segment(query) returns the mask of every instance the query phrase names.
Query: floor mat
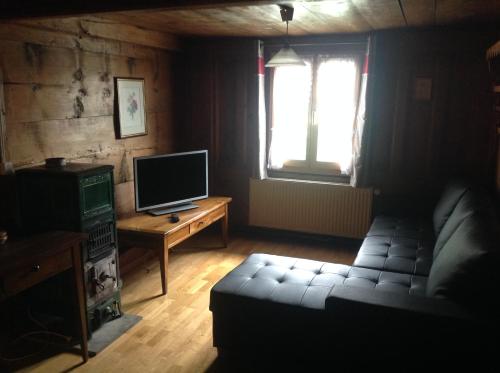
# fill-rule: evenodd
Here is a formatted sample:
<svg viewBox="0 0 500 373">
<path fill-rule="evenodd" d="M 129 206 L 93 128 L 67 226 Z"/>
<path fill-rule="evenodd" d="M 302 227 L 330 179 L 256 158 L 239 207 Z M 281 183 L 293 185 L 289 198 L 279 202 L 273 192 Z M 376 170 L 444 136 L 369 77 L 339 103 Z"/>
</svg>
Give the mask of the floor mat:
<svg viewBox="0 0 500 373">
<path fill-rule="evenodd" d="M 92 338 L 88 342 L 89 356 L 94 356 L 105 348 L 140 321 L 143 317 L 136 315 L 126 314 L 118 318 L 106 323 L 102 327 L 92 334 Z"/>
</svg>

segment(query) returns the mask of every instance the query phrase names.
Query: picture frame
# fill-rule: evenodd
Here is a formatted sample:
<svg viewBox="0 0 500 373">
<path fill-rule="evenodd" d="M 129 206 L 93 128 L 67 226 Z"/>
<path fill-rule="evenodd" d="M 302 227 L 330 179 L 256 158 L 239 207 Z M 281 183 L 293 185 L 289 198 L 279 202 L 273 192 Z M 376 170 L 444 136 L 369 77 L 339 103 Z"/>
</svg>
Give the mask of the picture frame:
<svg viewBox="0 0 500 373">
<path fill-rule="evenodd" d="M 145 111 L 144 78 L 130 78 L 114 77 L 115 89 L 115 117 L 116 137 L 119 139 L 131 137 L 147 135 L 147 127 Z"/>
</svg>

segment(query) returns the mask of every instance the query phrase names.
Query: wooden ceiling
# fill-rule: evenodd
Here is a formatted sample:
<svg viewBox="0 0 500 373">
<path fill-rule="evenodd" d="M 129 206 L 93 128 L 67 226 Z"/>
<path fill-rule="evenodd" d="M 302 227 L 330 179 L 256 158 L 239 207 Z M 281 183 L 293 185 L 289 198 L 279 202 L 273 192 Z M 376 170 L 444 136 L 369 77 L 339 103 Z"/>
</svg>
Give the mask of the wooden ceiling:
<svg viewBox="0 0 500 373">
<path fill-rule="evenodd" d="M 289 35 L 298 35 L 336 33 L 352 33 L 383 29 L 403 27 L 440 25 L 458 23 L 491 21 L 500 19 L 500 0 L 329 0 L 327 1 L 287 1 L 286 4 L 294 6 L 294 18 L 289 27 Z M 153 10 L 137 10 L 104 14 L 100 16 L 108 20 L 131 24 L 141 27 L 180 35 L 203 36 L 281 36 L 285 31 L 285 25 L 281 20 L 278 6 L 275 1 L 258 2 L 254 5 L 247 1 L 243 4 L 234 3 L 227 5 L 210 5 L 181 8 Z"/>
<path fill-rule="evenodd" d="M 92 15 L 107 23 L 123 23 L 137 26 L 143 29 L 159 31 L 182 36 L 282 36 L 285 31 L 285 24 L 281 21 L 278 4 L 284 3 L 293 6 L 295 10 L 294 19 L 290 24 L 289 34 L 294 35 L 364 32 L 374 30 L 404 27 L 441 25 L 490 21 L 500 20 L 500 0 L 337 0 L 281 1 L 277 0 L 259 1 L 221 0 L 191 0 L 185 1 L 149 0 L 135 1 L 127 0 L 113 1 L 91 0 L 74 2 L 66 0 L 13 0 L 0 3 L 0 19 L 11 20 L 35 17 L 68 16 Z"/>
</svg>

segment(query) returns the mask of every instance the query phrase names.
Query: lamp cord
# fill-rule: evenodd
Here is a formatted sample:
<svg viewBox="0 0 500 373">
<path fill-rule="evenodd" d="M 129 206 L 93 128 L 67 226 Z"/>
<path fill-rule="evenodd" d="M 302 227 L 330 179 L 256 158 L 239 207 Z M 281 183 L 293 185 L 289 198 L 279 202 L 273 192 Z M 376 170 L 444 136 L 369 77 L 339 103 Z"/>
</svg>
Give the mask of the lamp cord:
<svg viewBox="0 0 500 373">
<path fill-rule="evenodd" d="M 288 22 L 290 21 L 286 20 L 286 46 L 289 46 L 289 42 L 288 31 Z"/>
</svg>

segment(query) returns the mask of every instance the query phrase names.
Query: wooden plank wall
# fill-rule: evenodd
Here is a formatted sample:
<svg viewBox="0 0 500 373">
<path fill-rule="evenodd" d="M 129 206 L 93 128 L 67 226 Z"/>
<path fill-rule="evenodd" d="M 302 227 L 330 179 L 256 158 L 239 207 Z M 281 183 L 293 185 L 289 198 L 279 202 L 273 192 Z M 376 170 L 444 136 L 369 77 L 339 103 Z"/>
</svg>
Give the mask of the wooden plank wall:
<svg viewBox="0 0 500 373">
<path fill-rule="evenodd" d="M 374 109 L 369 160 L 370 179 L 374 187 L 379 188 L 384 196 L 413 194 L 417 197 L 427 192 L 432 195 L 440 192 L 442 186 L 451 178 L 467 178 L 490 188 L 494 187 L 496 148 L 496 142 L 491 85 L 485 54 L 487 47 L 498 38 L 498 31 L 485 28 L 443 28 L 415 31 L 390 31 L 377 33 L 378 40 L 374 67 L 375 81 Z M 419 81 L 428 84 L 428 93 L 418 92 Z M 419 199 L 414 199 L 408 203 L 415 204 Z"/>
<path fill-rule="evenodd" d="M 182 101 L 184 115 L 180 119 L 179 142 L 184 149 L 209 149 L 209 194 L 229 196 L 233 199 L 229 206 L 231 227 L 248 225 L 249 193 L 249 179 L 252 175 L 252 160 L 255 150 L 255 134 L 257 111 L 256 44 L 253 39 L 244 39 L 226 40 L 212 41 L 198 40 L 186 45 L 182 68 L 183 84 Z"/>
<path fill-rule="evenodd" d="M 134 210 L 132 157 L 171 151 L 173 147 L 173 80 L 172 68 L 178 43 L 172 36 L 156 32 L 147 32 L 133 26 L 105 22 L 89 17 L 27 21 L 0 24 L 0 68 L 3 72 L 6 114 L 6 158 L 17 168 L 39 164 L 49 157 L 64 157 L 71 161 L 111 164 L 115 167 L 116 200 L 118 214 L 122 215 Z M 126 139 L 115 139 L 114 120 L 114 77 L 137 77 L 145 79 L 145 101 L 148 135 Z"/>
</svg>

